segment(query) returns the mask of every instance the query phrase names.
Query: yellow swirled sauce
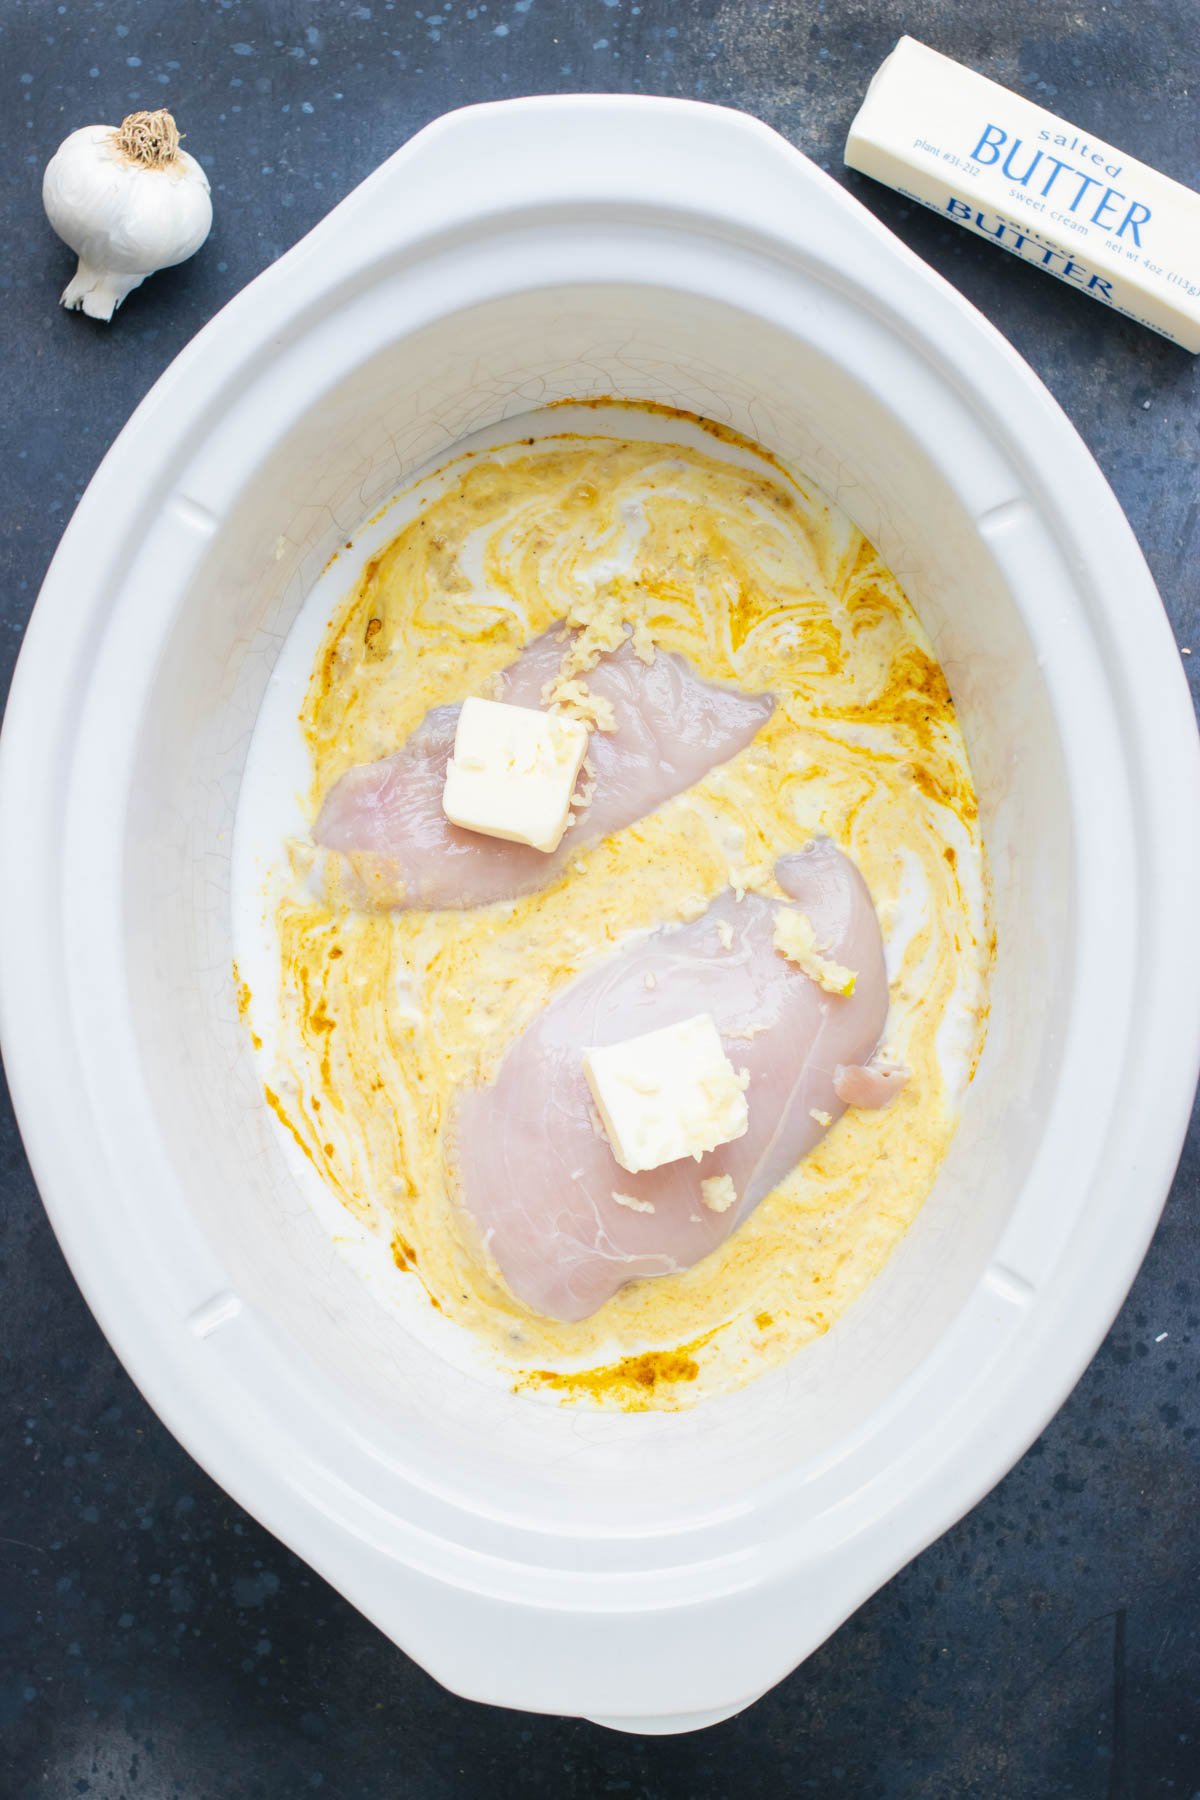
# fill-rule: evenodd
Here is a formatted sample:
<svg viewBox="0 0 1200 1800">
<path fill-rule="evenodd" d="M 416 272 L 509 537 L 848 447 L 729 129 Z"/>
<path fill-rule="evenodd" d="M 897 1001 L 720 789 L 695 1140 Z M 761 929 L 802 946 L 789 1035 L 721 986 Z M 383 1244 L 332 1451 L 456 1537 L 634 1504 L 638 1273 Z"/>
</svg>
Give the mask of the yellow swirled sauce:
<svg viewBox="0 0 1200 1800">
<path fill-rule="evenodd" d="M 273 905 L 280 993 L 264 1085 L 282 1123 L 361 1228 L 392 1245 L 394 1280 L 419 1285 L 420 1302 L 469 1335 L 509 1386 L 569 1401 L 633 1409 L 678 1407 L 741 1384 L 822 1335 L 878 1272 L 915 1217 L 944 1157 L 984 1033 L 989 952 L 982 850 L 971 770 L 945 680 L 904 594 L 867 539 L 821 495 L 740 439 L 661 411 L 658 438 L 602 431 L 540 435 L 450 462 L 333 614 L 313 666 L 300 718 L 311 767 L 308 818 L 348 766 L 393 752 L 429 709 L 478 692 L 572 604 L 610 603 L 708 679 L 775 694 L 775 713 L 745 751 L 648 817 L 578 855 L 542 893 L 472 911 L 354 913 L 313 898 L 304 847 L 292 846 L 293 873 Z M 751 885 L 816 832 L 825 832 L 855 860 L 873 893 L 888 949 L 892 1004 L 884 1047 L 913 1077 L 888 1111 L 849 1113 L 722 1247 L 687 1273 L 629 1284 L 589 1320 L 569 1325 L 533 1315 L 514 1299 L 459 1222 L 444 1130 L 459 1088 L 489 1079 L 516 1035 L 564 985 L 638 933 L 691 913 L 728 883 L 731 866 Z"/>
</svg>

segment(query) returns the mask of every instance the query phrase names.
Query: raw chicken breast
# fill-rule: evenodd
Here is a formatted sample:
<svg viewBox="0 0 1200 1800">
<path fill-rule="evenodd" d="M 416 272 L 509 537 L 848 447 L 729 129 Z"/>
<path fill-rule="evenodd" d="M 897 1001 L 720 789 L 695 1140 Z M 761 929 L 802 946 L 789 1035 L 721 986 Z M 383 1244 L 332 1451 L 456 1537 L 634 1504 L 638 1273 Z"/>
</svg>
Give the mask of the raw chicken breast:
<svg viewBox="0 0 1200 1800">
<path fill-rule="evenodd" d="M 875 1110 L 886 1108 L 908 1084 L 909 1076 L 906 1070 L 890 1066 L 838 1066 L 834 1073 L 834 1089 L 846 1105 Z"/>
<path fill-rule="evenodd" d="M 740 903 L 727 891 L 696 922 L 664 928 L 574 983 L 554 1000 L 511 1047 L 493 1084 L 460 1097 L 452 1142 L 463 1204 L 514 1295 L 535 1312 L 571 1322 L 590 1315 L 629 1280 L 685 1270 L 721 1243 L 814 1145 L 846 1107 L 834 1088 L 835 1069 L 866 1065 L 881 1038 L 889 1004 L 882 938 L 869 892 L 855 867 L 828 839 L 817 839 L 777 864 L 776 879 L 811 921 L 821 952 L 858 973 L 852 996 L 828 994 L 774 947 L 775 914 L 785 903 L 748 892 Z M 696 1162 L 691 1157 L 636 1176 L 619 1167 L 594 1113 L 581 1062 L 582 1052 L 704 1013 L 712 1013 L 734 1067 L 749 1069 L 747 1132 Z M 724 1174 L 732 1179 L 738 1200 L 722 1213 L 703 1204 L 700 1182 Z M 634 1209 L 614 1197 L 624 1195 L 654 1210 Z"/>
<path fill-rule="evenodd" d="M 682 658 L 659 651 L 649 666 L 638 660 L 628 641 L 582 677 L 593 695 L 612 703 L 617 730 L 591 733 L 589 756 L 595 782 L 593 797 L 552 855 L 452 826 L 442 812 L 442 792 L 459 712 L 457 705 L 432 710 L 398 753 L 348 770 L 326 797 L 313 832 L 317 845 L 335 854 L 325 872 L 327 889 L 354 903 L 387 908 L 466 908 L 527 894 L 545 885 L 577 850 L 641 818 L 744 748 L 771 714 L 774 700 L 704 682 Z M 535 639 L 503 675 L 501 699 L 514 705 L 540 706 L 543 686 L 559 674 L 565 647 L 560 626 Z"/>
</svg>

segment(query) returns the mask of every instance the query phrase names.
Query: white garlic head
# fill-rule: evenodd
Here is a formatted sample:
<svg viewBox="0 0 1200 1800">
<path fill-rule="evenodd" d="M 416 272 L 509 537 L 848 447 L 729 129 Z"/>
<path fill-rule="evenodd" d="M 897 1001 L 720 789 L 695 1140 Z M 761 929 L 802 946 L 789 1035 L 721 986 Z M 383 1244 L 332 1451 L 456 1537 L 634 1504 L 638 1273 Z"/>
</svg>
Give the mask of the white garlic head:
<svg viewBox="0 0 1200 1800">
<path fill-rule="evenodd" d="M 108 321 L 126 296 L 150 274 L 188 259 L 203 244 L 211 227 L 212 211 L 208 180 L 198 162 L 180 147 L 180 136 L 169 111 L 130 114 L 119 127 L 85 125 L 65 139 L 45 169 L 42 198 L 51 226 L 80 257 L 77 272 L 61 296 L 62 305 Z"/>
</svg>

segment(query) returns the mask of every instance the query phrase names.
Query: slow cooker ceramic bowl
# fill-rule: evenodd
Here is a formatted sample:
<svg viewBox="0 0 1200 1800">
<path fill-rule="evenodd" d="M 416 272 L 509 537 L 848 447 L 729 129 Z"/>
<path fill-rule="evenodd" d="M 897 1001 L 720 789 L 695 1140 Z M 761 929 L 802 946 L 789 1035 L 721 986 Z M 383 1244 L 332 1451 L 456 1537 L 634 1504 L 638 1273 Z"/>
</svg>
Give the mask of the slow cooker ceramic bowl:
<svg viewBox="0 0 1200 1800">
<path fill-rule="evenodd" d="M 112 447 L 66 533 L 34 613 L 9 704 L 0 765 L 2 1028 L 7 1071 L 34 1172 L 71 1266 L 110 1340 L 159 1415 L 218 1482 L 449 1688 L 475 1699 L 650 1731 L 682 1730 L 732 1714 L 769 1688 L 1010 1468 L 1078 1378 L 1133 1279 L 1171 1179 L 1194 1088 L 1200 1027 L 1197 738 L 1176 652 L 1146 567 L 1112 494 L 1066 418 L 1000 335 L 812 164 L 751 118 L 689 103 L 616 97 L 531 100 L 458 112 L 422 132 L 221 313 L 173 364 Z M 825 1339 L 745 1390 L 680 1414 L 603 1415 L 536 1404 L 458 1373 L 407 1333 L 339 1259 L 290 1177 L 237 1014 L 231 966 L 230 851 L 246 747 L 286 632 L 329 554 L 417 469 L 477 428 L 563 397 L 605 395 L 665 401 L 731 424 L 807 471 L 881 547 L 929 629 L 957 700 L 983 805 L 998 934 L 989 1037 L 953 1149 L 919 1219 L 882 1276 Z"/>
</svg>

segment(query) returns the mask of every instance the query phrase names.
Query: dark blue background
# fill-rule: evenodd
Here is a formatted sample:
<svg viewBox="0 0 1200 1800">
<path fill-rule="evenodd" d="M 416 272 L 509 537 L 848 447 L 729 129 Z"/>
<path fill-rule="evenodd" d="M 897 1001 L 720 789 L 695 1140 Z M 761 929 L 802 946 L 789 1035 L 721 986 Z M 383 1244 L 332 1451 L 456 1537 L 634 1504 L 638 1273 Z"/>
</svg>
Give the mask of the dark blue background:
<svg viewBox="0 0 1200 1800">
<path fill-rule="evenodd" d="M 444 1693 L 217 1490 L 159 1425 L 115 1361 L 72 1284 L 42 1212 L 6 1102 L 0 1096 L 0 1800 L 91 1794 L 109 1800 L 293 1800 L 306 1794 L 580 1800 L 594 1796 L 1081 1796 L 1118 1800 L 1200 1795 L 1199 1145 L 1194 1131 L 1161 1229 L 1130 1299 L 1096 1361 L 1050 1429 L 992 1496 L 881 1592 L 796 1674 L 746 1716 L 688 1740 L 631 1741 L 586 1724 L 488 1711 Z M 1196 0 L 1080 0 L 1079 5 L 809 0 L 425 0 L 327 6 L 268 0 L 0 0 L 5 431 L 0 629 L 0 692 L 5 692 L 28 613 L 61 529 L 105 449 L 145 389 L 209 315 L 430 117 L 466 102 L 531 92 L 622 89 L 700 97 L 750 109 L 827 167 L 990 316 L 1049 383 L 1100 460 L 1146 549 L 1195 682 L 1200 655 L 1200 431 L 1197 361 L 1079 295 L 841 169 L 841 143 L 871 73 L 905 28 L 1181 180 L 1200 188 L 1200 15 Z M 70 128 L 169 104 L 212 179 L 217 223 L 202 254 L 135 293 L 110 329 L 57 309 L 73 260 L 46 227 L 39 203 L 41 167 Z M 0 880 L 19 879 L 19 846 L 1 844 Z"/>
</svg>

